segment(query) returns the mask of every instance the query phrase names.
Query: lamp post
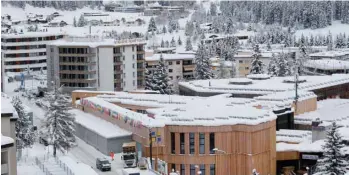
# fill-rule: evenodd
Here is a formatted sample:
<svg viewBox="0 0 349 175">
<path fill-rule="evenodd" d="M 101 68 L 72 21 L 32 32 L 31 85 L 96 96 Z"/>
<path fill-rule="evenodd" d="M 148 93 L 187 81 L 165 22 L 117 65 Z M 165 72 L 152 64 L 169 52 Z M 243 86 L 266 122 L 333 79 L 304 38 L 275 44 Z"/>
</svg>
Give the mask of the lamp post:
<svg viewBox="0 0 349 175">
<path fill-rule="evenodd" d="M 217 148 L 216 148 L 212 149 L 212 150 L 217 153 L 218 152 L 220 152 L 226 155 L 227 155 L 227 152 L 219 149 Z M 225 166 L 226 172 L 228 170 L 227 161 L 225 161 Z M 217 158 L 216 160 L 216 165 L 217 163 Z M 218 169 L 217 166 L 216 169 Z"/>
</svg>

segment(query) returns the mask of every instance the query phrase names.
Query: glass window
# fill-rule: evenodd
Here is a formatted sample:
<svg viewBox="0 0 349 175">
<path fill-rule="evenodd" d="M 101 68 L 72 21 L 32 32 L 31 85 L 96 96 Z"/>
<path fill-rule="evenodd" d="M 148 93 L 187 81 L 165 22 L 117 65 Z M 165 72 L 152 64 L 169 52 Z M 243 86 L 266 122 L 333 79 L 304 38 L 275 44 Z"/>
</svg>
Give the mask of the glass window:
<svg viewBox="0 0 349 175">
<path fill-rule="evenodd" d="M 185 175 L 185 166 L 186 165 L 182 164 L 180 166 L 180 175 Z"/>
<path fill-rule="evenodd" d="M 205 175 L 205 166 L 206 165 L 202 164 L 200 166 L 201 175 Z"/>
<path fill-rule="evenodd" d="M 205 133 L 199 133 L 199 154 L 205 154 Z"/>
<path fill-rule="evenodd" d="M 185 134 L 184 133 L 180 133 L 180 154 L 185 154 L 185 135 L 184 137 Z"/>
<path fill-rule="evenodd" d="M 215 146 L 215 134 L 214 133 L 210 133 L 210 137 L 209 135 L 210 139 L 209 138 L 210 143 L 210 154 L 214 154 L 213 148 L 214 150 Z"/>
<path fill-rule="evenodd" d="M 173 69 L 169 69 L 169 72 L 172 73 L 173 71 Z"/>
<path fill-rule="evenodd" d="M 190 165 L 190 175 L 196 175 L 195 170 L 195 165 L 191 164 Z"/>
<path fill-rule="evenodd" d="M 133 56 L 133 60 L 135 60 L 135 55 L 131 55 Z"/>
<path fill-rule="evenodd" d="M 176 64 L 179 65 L 180 63 L 180 61 L 176 61 Z"/>
<path fill-rule="evenodd" d="M 194 154 L 195 152 L 195 133 L 189 133 L 189 146 L 190 154 Z"/>
<path fill-rule="evenodd" d="M 132 46 L 132 51 L 134 51 L 134 46 Z"/>
<path fill-rule="evenodd" d="M 210 175 L 215 175 L 215 164 L 211 164 L 210 167 Z"/>
<path fill-rule="evenodd" d="M 172 61 L 169 61 L 168 64 L 171 65 L 172 65 Z"/>
<path fill-rule="evenodd" d="M 241 60 L 239 60 L 239 63 L 243 63 L 243 61 Z"/>
<path fill-rule="evenodd" d="M 175 154 L 175 133 L 171 133 L 171 153 L 174 154 Z"/>
</svg>

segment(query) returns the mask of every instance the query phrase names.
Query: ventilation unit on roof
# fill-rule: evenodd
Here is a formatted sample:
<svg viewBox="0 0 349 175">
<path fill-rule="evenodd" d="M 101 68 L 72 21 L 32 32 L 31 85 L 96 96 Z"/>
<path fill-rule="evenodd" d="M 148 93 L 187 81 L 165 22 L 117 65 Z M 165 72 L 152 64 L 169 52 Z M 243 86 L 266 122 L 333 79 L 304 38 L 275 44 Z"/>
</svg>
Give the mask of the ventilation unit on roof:
<svg viewBox="0 0 349 175">
<path fill-rule="evenodd" d="M 285 83 L 295 83 L 296 82 L 292 77 L 291 79 L 286 79 L 282 81 Z M 302 83 L 306 82 L 306 79 L 303 79 L 299 78 L 298 81 L 298 83 Z"/>
<path fill-rule="evenodd" d="M 253 80 L 263 80 L 270 79 L 270 75 L 266 74 L 249 74 L 251 75 L 247 75 L 246 77 Z"/>
</svg>

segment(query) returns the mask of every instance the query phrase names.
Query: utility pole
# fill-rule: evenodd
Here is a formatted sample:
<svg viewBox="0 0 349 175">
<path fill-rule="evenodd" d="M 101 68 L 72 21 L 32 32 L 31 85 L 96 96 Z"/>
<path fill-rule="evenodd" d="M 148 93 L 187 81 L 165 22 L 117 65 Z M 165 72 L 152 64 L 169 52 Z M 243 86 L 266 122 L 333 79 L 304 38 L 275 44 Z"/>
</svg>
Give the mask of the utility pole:
<svg viewBox="0 0 349 175">
<path fill-rule="evenodd" d="M 152 169 L 152 160 L 153 162 L 152 157 L 152 132 L 150 127 L 149 130 L 149 142 L 150 156 L 150 165 Z"/>
</svg>

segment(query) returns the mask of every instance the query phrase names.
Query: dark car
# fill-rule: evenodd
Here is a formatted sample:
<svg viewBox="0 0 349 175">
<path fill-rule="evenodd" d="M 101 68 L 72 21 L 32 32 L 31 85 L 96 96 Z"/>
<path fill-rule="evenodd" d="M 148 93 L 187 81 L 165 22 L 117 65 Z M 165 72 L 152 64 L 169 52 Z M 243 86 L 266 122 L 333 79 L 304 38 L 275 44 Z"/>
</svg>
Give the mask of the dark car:
<svg viewBox="0 0 349 175">
<path fill-rule="evenodd" d="M 110 171 L 111 169 L 111 163 L 105 158 L 97 158 L 96 161 L 96 168 L 102 171 Z"/>
</svg>

